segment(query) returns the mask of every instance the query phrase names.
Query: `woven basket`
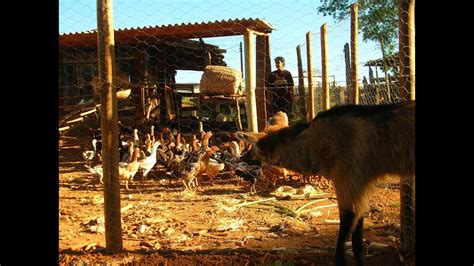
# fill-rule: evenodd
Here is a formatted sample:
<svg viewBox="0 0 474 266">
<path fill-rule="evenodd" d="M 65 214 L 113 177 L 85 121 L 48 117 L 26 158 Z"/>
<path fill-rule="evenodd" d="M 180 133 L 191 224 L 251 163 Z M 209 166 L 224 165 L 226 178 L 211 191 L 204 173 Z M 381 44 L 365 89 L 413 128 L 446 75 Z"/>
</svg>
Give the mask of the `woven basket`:
<svg viewBox="0 0 474 266">
<path fill-rule="evenodd" d="M 131 93 L 131 89 L 124 89 L 126 90 L 121 90 L 116 92 L 117 96 L 118 101 L 119 100 L 123 100 L 127 99 L 130 95 Z"/>
<path fill-rule="evenodd" d="M 200 86 L 200 90 L 202 94 L 207 95 L 235 95 L 242 93 L 238 90 L 240 85 L 241 79 L 241 72 L 235 69 L 227 67 L 221 66 L 211 66 L 206 66 L 203 74 L 201 78 Z"/>
</svg>

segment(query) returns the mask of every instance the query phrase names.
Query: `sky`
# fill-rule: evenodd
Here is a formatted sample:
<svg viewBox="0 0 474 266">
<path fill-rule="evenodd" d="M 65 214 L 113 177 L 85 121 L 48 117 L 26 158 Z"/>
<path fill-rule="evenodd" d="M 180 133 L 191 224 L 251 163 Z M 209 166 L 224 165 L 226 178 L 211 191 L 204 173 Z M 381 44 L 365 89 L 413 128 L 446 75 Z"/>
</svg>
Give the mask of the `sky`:
<svg viewBox="0 0 474 266">
<path fill-rule="evenodd" d="M 320 29 L 323 24 L 327 24 L 328 69 L 329 81 L 335 80 L 338 85 L 345 85 L 345 66 L 343 50 L 344 43 L 350 43 L 350 20 L 337 23 L 330 17 L 325 17 L 317 13 L 317 8 L 321 2 L 317 0 L 288 0 L 284 1 L 270 0 L 179 0 L 113 0 L 113 6 L 114 28 L 125 28 L 187 23 L 206 22 L 218 20 L 253 18 L 263 19 L 272 25 L 274 29 L 270 36 L 270 45 L 272 61 L 277 56 L 283 56 L 286 60 L 286 69 L 290 71 L 297 81 L 297 66 L 296 47 L 300 44 L 303 60 L 303 70 L 307 70 L 306 53 L 306 33 L 311 31 L 312 41 L 312 57 L 313 69 L 317 74 L 321 69 L 321 60 Z M 97 28 L 96 15 L 96 1 L 88 0 L 59 0 L 59 33 L 80 32 Z M 242 35 L 228 37 L 204 38 L 205 42 L 227 50 L 224 60 L 231 67 L 240 70 L 240 43 L 244 41 Z M 366 61 L 381 58 L 380 48 L 374 42 L 363 42 L 361 33 L 359 33 L 359 80 L 364 76 L 368 77 L 368 67 L 362 66 Z M 179 71 L 176 78 L 178 83 L 199 83 L 202 73 L 198 71 Z M 271 70 L 276 70 L 273 64 Z"/>
</svg>

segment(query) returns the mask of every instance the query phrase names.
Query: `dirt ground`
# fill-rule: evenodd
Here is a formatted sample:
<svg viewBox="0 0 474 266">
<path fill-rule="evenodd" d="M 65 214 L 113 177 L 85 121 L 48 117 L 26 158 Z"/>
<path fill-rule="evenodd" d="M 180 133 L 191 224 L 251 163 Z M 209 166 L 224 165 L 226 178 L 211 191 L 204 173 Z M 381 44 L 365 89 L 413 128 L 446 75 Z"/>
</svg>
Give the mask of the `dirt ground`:
<svg viewBox="0 0 474 266">
<path fill-rule="evenodd" d="M 257 195 L 249 195 L 248 185 L 241 185 L 230 175 L 224 175 L 212 185 L 203 176 L 202 187 L 195 192 L 184 192 L 182 184 L 164 177 L 159 171 L 150 172 L 148 180 L 131 181 L 130 191 L 126 191 L 124 184 L 121 185 L 122 229 L 124 253 L 109 256 L 105 251 L 104 214 L 103 204 L 104 200 L 103 186 L 87 172 L 81 154 L 81 145 L 86 141 L 72 137 L 62 137 L 60 146 L 59 173 L 59 265 L 103 264 L 108 265 L 133 265 L 137 264 L 160 265 L 332 265 L 338 226 L 338 211 L 333 188 L 312 181 L 313 193 L 282 198 L 269 193 L 276 189 L 263 180 L 257 184 Z M 398 253 L 400 227 L 399 223 L 400 201 L 398 178 L 389 178 L 378 186 L 375 194 L 372 198 L 370 212 L 366 218 L 364 236 L 367 247 L 366 261 L 368 265 L 399 265 Z M 275 187 L 290 186 L 296 189 L 306 187 L 300 182 L 280 179 Z M 347 250 L 349 259 L 352 264 L 351 249 Z"/>
</svg>

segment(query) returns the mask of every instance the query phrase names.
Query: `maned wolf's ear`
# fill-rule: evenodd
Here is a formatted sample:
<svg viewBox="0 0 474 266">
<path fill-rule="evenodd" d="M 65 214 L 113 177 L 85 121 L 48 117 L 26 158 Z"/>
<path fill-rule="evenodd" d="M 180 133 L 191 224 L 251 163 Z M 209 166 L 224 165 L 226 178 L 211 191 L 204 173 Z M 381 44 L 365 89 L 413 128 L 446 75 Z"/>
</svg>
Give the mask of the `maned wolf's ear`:
<svg viewBox="0 0 474 266">
<path fill-rule="evenodd" d="M 243 132 L 236 132 L 235 134 L 237 138 L 245 142 L 254 145 L 252 146 L 256 146 L 256 144 L 260 139 L 266 135 L 265 133 Z"/>
</svg>

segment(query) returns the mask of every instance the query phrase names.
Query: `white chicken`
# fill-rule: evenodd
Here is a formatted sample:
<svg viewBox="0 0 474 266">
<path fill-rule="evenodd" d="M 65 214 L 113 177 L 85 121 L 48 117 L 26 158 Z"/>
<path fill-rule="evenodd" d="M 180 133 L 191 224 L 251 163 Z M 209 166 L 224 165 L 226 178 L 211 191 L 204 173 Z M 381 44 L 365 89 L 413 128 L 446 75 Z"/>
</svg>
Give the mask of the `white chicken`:
<svg viewBox="0 0 474 266">
<path fill-rule="evenodd" d="M 148 156 L 140 161 L 139 162 L 140 165 L 138 169 L 143 171 L 143 177 L 145 178 L 148 173 L 149 173 L 156 163 L 157 161 L 156 155 L 157 153 L 157 148 L 161 145 L 161 141 L 157 141 L 153 144 L 152 149 L 150 156 Z"/>
<path fill-rule="evenodd" d="M 99 179 L 100 183 L 103 184 L 103 168 L 101 164 L 92 167 L 88 165 L 84 165 L 89 172 L 91 173 L 94 178 Z"/>
<path fill-rule="evenodd" d="M 92 150 L 87 150 L 82 153 L 83 157 L 89 167 L 90 165 L 91 167 L 91 163 L 94 158 L 98 155 L 97 150 L 97 139 L 94 138 L 92 141 Z"/>
</svg>

